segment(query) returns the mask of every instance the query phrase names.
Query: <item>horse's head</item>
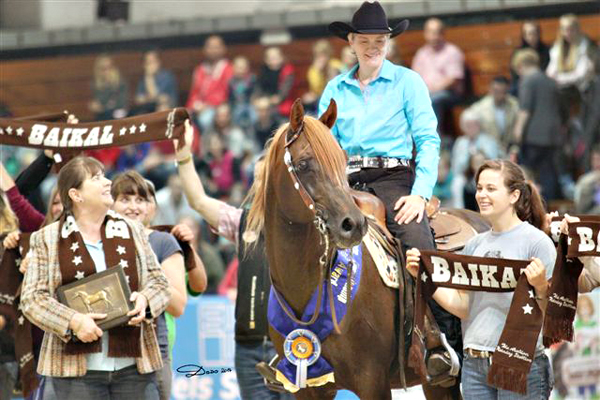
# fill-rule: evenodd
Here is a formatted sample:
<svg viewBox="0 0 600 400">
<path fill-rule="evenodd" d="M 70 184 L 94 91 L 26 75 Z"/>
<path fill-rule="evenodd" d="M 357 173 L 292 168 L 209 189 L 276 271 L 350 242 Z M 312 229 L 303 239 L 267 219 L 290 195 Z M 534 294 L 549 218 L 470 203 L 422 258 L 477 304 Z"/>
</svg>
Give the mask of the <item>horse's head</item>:
<svg viewBox="0 0 600 400">
<path fill-rule="evenodd" d="M 329 130 L 335 122 L 337 114 L 336 102 L 332 100 L 327 110 L 319 120 L 305 115 L 301 103 L 298 99 L 293 106 L 289 123 L 282 126 L 277 132 L 269 149 L 258 186 L 265 186 L 255 188 L 255 201 L 252 208 L 262 207 L 264 213 L 269 207 L 269 212 L 279 211 L 282 217 L 291 223 L 310 223 L 316 220 L 322 220 L 330 237 L 337 247 L 346 248 L 359 244 L 367 229 L 367 222 L 351 196 L 345 173 L 346 156 Z M 253 210 L 250 212 L 249 223 L 251 227 L 253 218 Z"/>
</svg>

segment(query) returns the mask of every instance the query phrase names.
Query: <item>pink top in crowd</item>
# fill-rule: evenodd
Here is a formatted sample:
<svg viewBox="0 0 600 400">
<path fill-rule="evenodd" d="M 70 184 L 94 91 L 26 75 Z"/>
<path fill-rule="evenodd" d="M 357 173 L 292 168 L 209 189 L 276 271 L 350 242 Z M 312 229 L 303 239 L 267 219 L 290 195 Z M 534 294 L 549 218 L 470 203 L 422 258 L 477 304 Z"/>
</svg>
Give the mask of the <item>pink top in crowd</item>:
<svg viewBox="0 0 600 400">
<path fill-rule="evenodd" d="M 455 45 L 451 43 L 445 42 L 440 50 L 435 50 L 431 45 L 425 45 L 418 50 L 412 62 L 412 69 L 418 73 L 424 80 L 431 93 L 436 91 L 436 85 L 440 80 L 444 80 L 450 77 L 459 80 L 452 89 L 458 94 L 462 94 L 463 90 L 463 82 L 465 73 L 464 56 L 463 52 Z"/>
<path fill-rule="evenodd" d="M 6 192 L 7 197 L 11 207 L 18 218 L 20 226 L 19 227 L 22 232 L 33 232 L 38 230 L 42 226 L 45 216 L 35 209 L 31 204 L 18 190 L 17 186 L 14 186 Z"/>
</svg>

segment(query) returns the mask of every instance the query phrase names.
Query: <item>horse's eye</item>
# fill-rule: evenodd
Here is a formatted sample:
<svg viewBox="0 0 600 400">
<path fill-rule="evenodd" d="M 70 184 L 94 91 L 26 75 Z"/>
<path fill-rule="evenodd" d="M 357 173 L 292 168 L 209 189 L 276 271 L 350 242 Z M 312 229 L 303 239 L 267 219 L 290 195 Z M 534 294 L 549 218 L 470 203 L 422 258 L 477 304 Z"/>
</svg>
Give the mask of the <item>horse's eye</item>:
<svg viewBox="0 0 600 400">
<path fill-rule="evenodd" d="M 300 160 L 302 161 L 299 161 L 296 167 L 298 171 L 304 171 L 308 169 L 308 162 L 304 160 Z"/>
</svg>

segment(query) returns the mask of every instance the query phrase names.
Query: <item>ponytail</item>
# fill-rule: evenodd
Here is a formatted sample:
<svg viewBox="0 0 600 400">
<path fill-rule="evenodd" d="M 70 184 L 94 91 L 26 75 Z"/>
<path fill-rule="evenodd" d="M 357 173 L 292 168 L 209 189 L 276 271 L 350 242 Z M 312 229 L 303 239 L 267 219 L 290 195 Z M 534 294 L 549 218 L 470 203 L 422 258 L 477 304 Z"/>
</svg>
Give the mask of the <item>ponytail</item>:
<svg viewBox="0 0 600 400">
<path fill-rule="evenodd" d="M 547 229 L 547 224 L 545 206 L 541 196 L 538 190 L 533 182 L 529 180 L 521 182 L 522 189 L 520 191 L 520 196 L 514 206 L 517 215 L 522 221 L 526 221 L 537 228 L 543 231 Z"/>
</svg>

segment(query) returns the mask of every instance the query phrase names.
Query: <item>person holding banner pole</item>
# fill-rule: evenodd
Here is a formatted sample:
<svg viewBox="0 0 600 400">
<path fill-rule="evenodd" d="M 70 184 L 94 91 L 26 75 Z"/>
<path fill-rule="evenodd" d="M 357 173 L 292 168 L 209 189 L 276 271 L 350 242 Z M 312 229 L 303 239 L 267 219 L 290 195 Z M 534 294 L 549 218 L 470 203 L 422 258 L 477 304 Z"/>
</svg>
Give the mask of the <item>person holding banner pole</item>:
<svg viewBox="0 0 600 400">
<path fill-rule="evenodd" d="M 241 398 L 245 400 L 262 399 L 280 400 L 293 398 L 290 393 L 277 393 L 266 386 L 262 376 L 256 371 L 256 364 L 269 361 L 276 355 L 274 347 L 268 335 L 267 309 L 270 286 L 269 272 L 266 257 L 261 244 L 263 237 L 255 232 L 245 230 L 245 222 L 248 212 L 248 208 L 237 208 L 207 195 L 194 167 L 191 149 L 193 130 L 190 123 L 186 121 L 185 146 L 179 150 L 177 141 L 174 142 L 179 173 L 182 179 L 185 194 L 190 204 L 208 223 L 216 233 L 236 244 L 239 263 L 237 279 L 238 283 L 236 301 L 235 346 L 235 366 Z M 259 158 L 255 165 L 255 180 L 262 162 Z M 256 246 L 250 245 L 259 240 Z"/>
<path fill-rule="evenodd" d="M 507 160 L 488 160 L 480 167 L 476 175 L 477 189 L 476 198 L 481 214 L 491 223 L 491 230 L 477 235 L 470 240 L 462 251 L 462 255 L 531 261 L 523 271 L 534 290 L 535 298 L 543 311 L 547 302 L 548 280 L 551 276 L 556 257 L 556 250 L 551 240 L 543 231 L 546 219 L 543 203 L 538 191 L 530 181 L 526 181 L 523 172 L 519 166 Z M 528 374 L 526 395 L 520 395 L 489 385 L 486 380 L 510 307 L 514 292 L 504 292 L 470 291 L 439 287 L 432 297 L 448 311 L 461 318 L 463 331 L 464 361 L 462 372 L 463 395 L 465 399 L 533 399 L 548 398 L 553 385 L 553 377 L 549 361 L 543 350 L 541 334 L 535 347 L 535 356 Z M 420 252 L 414 248 L 407 251 L 407 269 L 415 278 L 419 272 Z"/>
</svg>

